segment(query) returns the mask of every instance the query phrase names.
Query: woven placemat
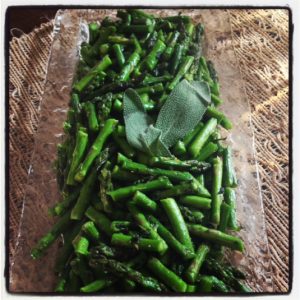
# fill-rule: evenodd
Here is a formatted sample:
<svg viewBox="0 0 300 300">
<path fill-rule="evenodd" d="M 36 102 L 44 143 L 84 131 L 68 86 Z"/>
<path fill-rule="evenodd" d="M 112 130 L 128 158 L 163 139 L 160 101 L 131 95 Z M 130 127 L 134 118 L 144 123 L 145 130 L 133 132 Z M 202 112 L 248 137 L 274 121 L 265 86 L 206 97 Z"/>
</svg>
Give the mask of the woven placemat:
<svg viewBox="0 0 300 300">
<path fill-rule="evenodd" d="M 288 35 L 288 10 L 272 10 L 252 9 L 250 10 L 229 10 L 235 51 L 239 61 L 247 95 L 251 106 L 251 113 L 255 136 L 255 141 L 264 207 L 266 216 L 267 229 L 274 275 L 274 287 L 276 292 L 284 292 L 288 290 L 289 284 L 289 271 L 288 267 L 289 249 L 289 200 L 288 165 L 289 161 L 288 152 L 289 143 L 288 134 L 288 48 L 289 44 Z M 9 243 L 10 255 L 13 253 L 18 229 L 27 178 L 27 173 L 33 148 L 34 134 L 38 125 L 39 104 L 41 100 L 52 39 L 53 21 L 41 25 L 29 34 L 14 39 L 10 42 L 9 79 L 9 157 L 10 161 L 9 178 L 10 182 L 9 199 L 10 206 L 9 215 L 9 227 L 10 239 Z"/>
</svg>

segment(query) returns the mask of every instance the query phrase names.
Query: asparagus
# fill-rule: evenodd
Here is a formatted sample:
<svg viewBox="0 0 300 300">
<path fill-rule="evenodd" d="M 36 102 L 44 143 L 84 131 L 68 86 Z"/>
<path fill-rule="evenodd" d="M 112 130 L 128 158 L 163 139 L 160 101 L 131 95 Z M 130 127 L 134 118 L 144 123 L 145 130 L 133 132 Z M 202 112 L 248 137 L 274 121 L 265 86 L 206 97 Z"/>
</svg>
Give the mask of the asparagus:
<svg viewBox="0 0 300 300">
<path fill-rule="evenodd" d="M 224 246 L 241 252 L 245 246 L 239 238 L 227 233 L 228 229 L 237 230 L 235 189 L 237 181 L 231 156 L 231 148 L 220 142 L 222 138 L 218 126 L 230 130 L 233 124 L 218 107 L 222 102 L 218 77 L 213 64 L 202 56 L 203 24 L 193 24 L 190 18 L 180 15 L 168 18 L 159 18 L 135 9 L 117 11 L 118 21 L 107 17 L 99 25 L 95 23 L 89 24 L 90 40 L 81 44 L 81 55 L 70 97 L 69 109 L 64 126 L 65 141 L 57 146 L 58 156 L 55 165 L 58 185 L 63 198 L 49 211 L 53 215 L 60 216 L 59 220 L 32 250 L 32 257 L 40 257 L 62 233 L 64 243 L 55 267 L 58 277 L 57 292 L 109 292 L 172 291 L 192 293 L 199 291 L 214 291 L 221 292 L 250 290 L 239 280 L 245 278 L 245 274 L 229 264 L 222 264 L 215 259 L 224 260 Z M 147 123 L 154 125 L 158 113 L 173 89 L 184 78 L 189 81 L 198 80 L 206 82 L 210 88 L 211 104 L 205 111 L 203 119 L 180 140 L 172 145 L 170 157 L 149 156 L 136 150 L 127 140 L 123 117 L 123 93 L 129 88 L 136 89 L 146 113 Z M 198 248 L 195 254 L 194 245 Z M 160 259 L 148 256 L 154 255 Z"/>
<path fill-rule="evenodd" d="M 172 185 L 168 178 L 164 177 L 159 177 L 158 179 L 144 183 L 134 185 L 121 188 L 108 192 L 107 194 L 111 196 L 111 197 L 114 201 L 118 201 L 125 198 L 132 196 L 135 192 L 140 191 L 144 192 L 157 190 L 162 189 L 170 188 Z"/>
<path fill-rule="evenodd" d="M 82 164 L 79 166 L 79 170 L 76 174 L 74 179 L 80 182 L 84 179 L 88 171 L 96 157 L 99 155 L 105 142 L 110 135 L 111 135 L 114 130 L 115 126 L 117 125 L 118 121 L 114 119 L 108 119 L 105 123 L 99 134 L 95 140 L 91 148 Z"/>
<path fill-rule="evenodd" d="M 83 107 L 86 113 L 87 119 L 88 119 L 89 129 L 93 132 L 97 132 L 99 129 L 98 118 L 97 120 L 95 105 L 91 102 L 88 101 L 84 103 Z"/>
<path fill-rule="evenodd" d="M 80 291 L 86 293 L 90 293 L 97 292 L 111 285 L 112 285 L 115 280 L 109 279 L 98 279 L 80 288 Z"/>
<path fill-rule="evenodd" d="M 224 193 L 224 198 L 225 202 L 229 205 L 230 209 L 228 220 L 228 227 L 233 230 L 239 230 L 239 226 L 237 221 L 236 212 L 236 197 L 235 193 L 233 189 L 226 187 Z"/>
<path fill-rule="evenodd" d="M 107 268 L 108 272 L 113 274 L 119 277 L 123 277 L 125 276 L 129 279 L 140 284 L 140 285 L 148 290 L 156 292 L 161 292 L 165 290 L 165 289 L 164 285 L 160 284 L 155 278 L 149 276 L 145 276 L 141 273 L 133 269 L 125 264 L 112 259 L 108 259 L 108 258 L 103 257 L 99 259 L 91 259 L 89 263 L 92 268 L 101 265 Z"/>
<path fill-rule="evenodd" d="M 209 142 L 206 144 L 205 144 L 196 157 L 197 160 L 200 161 L 204 161 L 208 158 L 213 154 L 218 151 L 218 147 L 215 143 Z"/>
<path fill-rule="evenodd" d="M 88 256 L 89 254 L 88 247 L 89 249 L 89 241 L 86 237 L 79 235 L 72 241 L 74 242 L 72 242 L 74 249 L 74 253 L 75 251 L 76 255 Z"/>
<path fill-rule="evenodd" d="M 100 237 L 100 234 L 94 223 L 92 221 L 88 221 L 82 226 L 82 230 L 87 237 L 92 240 L 94 241 L 98 241 Z"/>
<path fill-rule="evenodd" d="M 167 47 L 164 52 L 163 55 L 163 59 L 167 60 L 168 61 L 171 57 L 174 51 L 174 47 L 176 46 L 176 43 L 180 35 L 181 34 L 177 31 L 173 32 L 170 38 L 167 42 Z"/>
<path fill-rule="evenodd" d="M 160 201 L 167 215 L 170 222 L 175 235 L 181 243 L 193 251 L 194 247 L 187 228 L 186 225 L 179 208 L 175 200 L 171 198 L 167 198 Z"/>
<path fill-rule="evenodd" d="M 210 168 L 210 164 L 205 162 L 200 162 L 196 160 L 188 160 L 182 161 L 176 158 L 162 157 L 152 157 L 150 161 L 150 164 L 156 166 L 156 165 L 162 167 L 166 168 L 170 168 L 174 170 L 188 170 L 191 172 L 200 173 Z M 183 181 L 185 180 L 180 180 Z"/>
<path fill-rule="evenodd" d="M 120 166 L 115 165 L 111 173 L 113 179 L 117 179 L 116 180 L 128 182 L 129 181 L 135 181 L 139 179 L 139 176 L 130 172 L 124 170 L 119 167 Z"/>
<path fill-rule="evenodd" d="M 211 106 L 209 106 L 206 111 L 206 116 L 210 117 L 215 118 L 217 119 L 221 126 L 228 130 L 232 129 L 232 125 L 233 126 L 231 122 L 223 113 L 219 111 L 215 108 Z"/>
<path fill-rule="evenodd" d="M 97 174 L 96 169 L 93 169 L 86 180 L 85 181 L 82 187 L 78 198 L 75 205 L 74 206 L 71 213 L 71 219 L 74 220 L 80 220 L 83 216 L 86 209 L 89 204 L 89 199 L 91 196 L 93 191 L 92 188 L 93 187 L 95 182 L 96 182 Z"/>
<path fill-rule="evenodd" d="M 115 132 L 112 135 L 113 138 L 115 142 L 120 148 L 124 154 L 130 158 L 131 158 L 136 155 L 134 154 L 136 153 L 134 149 L 129 144 L 125 138 L 121 137 Z"/>
<path fill-rule="evenodd" d="M 72 243 L 75 238 L 79 233 L 81 229 L 83 224 L 82 225 L 83 221 L 76 223 L 72 229 L 72 230 L 68 232 L 65 232 L 63 236 L 64 238 L 64 244 L 62 248 L 61 246 L 60 253 L 60 254 L 55 264 L 55 270 L 58 274 L 62 274 L 67 268 L 66 264 L 72 254 L 73 247 Z"/>
<path fill-rule="evenodd" d="M 215 260 L 210 258 L 205 261 L 204 265 L 207 270 L 216 276 L 217 276 L 222 279 L 223 282 L 235 290 L 242 292 L 251 292 L 250 288 L 243 284 L 237 279 L 234 276 L 231 272 L 223 268 L 224 267 Z"/>
<path fill-rule="evenodd" d="M 90 220 L 94 222 L 98 229 L 103 232 L 107 235 L 110 236 L 112 235 L 111 224 L 110 220 L 102 213 L 97 211 L 92 207 L 91 206 L 86 210 L 85 214 Z"/>
<path fill-rule="evenodd" d="M 170 65 L 169 70 L 172 75 L 174 75 L 175 74 L 182 59 L 184 47 L 182 44 L 176 44 L 175 49 L 174 47 L 174 52 L 172 56 Z"/>
<path fill-rule="evenodd" d="M 204 292 L 211 292 L 213 288 L 213 280 L 212 276 L 201 276 L 201 278 L 199 284 L 199 291 Z"/>
<path fill-rule="evenodd" d="M 139 207 L 146 210 L 146 211 L 151 212 L 153 213 L 157 211 L 157 203 L 141 192 L 137 191 L 134 195 L 133 200 L 134 204 Z"/>
<path fill-rule="evenodd" d="M 85 131 L 80 128 L 77 132 L 76 138 L 76 142 L 74 150 L 72 156 L 72 162 L 71 162 L 69 171 L 68 176 L 66 182 L 69 185 L 75 185 L 76 183 L 74 179 L 75 174 L 76 170 L 82 159 L 86 150 L 86 149 L 88 142 L 88 135 Z"/>
<path fill-rule="evenodd" d="M 204 218 L 204 214 L 201 211 L 193 209 L 183 206 L 179 205 L 180 210 L 184 218 L 187 222 L 194 223 L 199 224 L 197 223 L 202 223 Z"/>
<path fill-rule="evenodd" d="M 217 119 L 213 118 L 211 118 L 204 126 L 201 130 L 196 136 L 191 144 L 189 148 L 189 152 L 190 154 L 193 158 L 197 157 L 197 156 L 207 140 L 208 140 L 209 136 L 213 133 L 216 128 L 217 124 Z"/>
<path fill-rule="evenodd" d="M 170 91 L 174 89 L 174 88 L 178 83 L 180 80 L 189 69 L 191 66 L 193 62 L 194 58 L 193 56 L 186 56 L 183 61 L 182 64 L 179 69 L 175 77 L 172 81 L 168 86 L 168 88 Z"/>
<path fill-rule="evenodd" d="M 194 208 L 203 209 L 207 210 L 211 208 L 211 199 L 193 195 L 188 195 L 181 197 L 179 200 L 180 203 L 184 205 L 190 206 Z"/>
<path fill-rule="evenodd" d="M 112 236 L 111 240 L 111 244 L 115 246 L 119 246 L 124 247 L 131 248 L 139 250 L 161 253 L 165 251 L 165 245 L 163 241 L 162 240 L 143 238 L 138 238 L 136 241 L 134 236 L 127 235 L 120 233 L 114 233 Z"/>
<path fill-rule="evenodd" d="M 119 248 L 109 246 L 102 242 L 98 241 L 97 244 L 97 246 L 95 246 L 92 248 L 91 249 L 91 253 L 90 257 L 95 259 L 100 258 L 104 255 L 105 256 L 108 258 L 122 258 L 123 252 L 124 251 Z"/>
<path fill-rule="evenodd" d="M 51 228 L 49 232 L 40 239 L 37 244 L 31 251 L 31 255 L 33 259 L 36 259 L 41 257 L 48 248 L 52 245 L 54 241 L 58 238 L 59 234 L 63 233 L 67 228 L 70 224 L 70 211 L 66 213 L 65 213 L 57 223 Z"/>
<path fill-rule="evenodd" d="M 202 238 L 202 239 L 213 242 L 220 245 L 231 248 L 232 249 L 237 250 L 242 252 L 244 249 L 244 245 L 243 241 L 239 238 L 231 235 L 229 235 L 217 230 L 208 228 L 202 225 L 196 224 L 187 224 L 188 229 L 191 235 Z"/>
<path fill-rule="evenodd" d="M 178 156 L 181 156 L 187 153 L 187 150 L 184 143 L 182 142 L 184 141 L 178 141 L 175 145 L 173 151 L 174 154 Z"/>
<path fill-rule="evenodd" d="M 223 165 L 224 169 L 223 174 L 224 172 L 223 180 L 225 188 L 226 187 L 233 187 L 231 188 L 237 187 L 237 181 L 235 171 L 233 166 L 232 157 L 232 151 L 230 145 L 223 150 L 223 160 L 224 164 Z"/>
<path fill-rule="evenodd" d="M 155 196 L 161 199 L 163 198 L 180 196 L 192 194 L 197 195 L 204 197 L 210 197 L 210 195 L 209 191 L 196 180 L 194 180 L 190 182 L 185 182 L 168 188 L 163 191 L 155 192 Z"/>
<path fill-rule="evenodd" d="M 206 276 L 201 275 L 199 279 L 199 283 L 200 291 L 205 292 L 212 291 L 212 290 L 225 293 L 229 292 L 228 288 L 225 283 L 221 280 L 214 276 L 209 275 L 211 276 L 204 275 Z"/>
<path fill-rule="evenodd" d="M 71 267 L 73 272 L 80 278 L 84 285 L 86 285 L 90 283 L 94 280 L 94 276 L 92 272 L 88 267 L 85 260 L 81 257 L 77 257 L 71 261 L 70 264 Z"/>
<path fill-rule="evenodd" d="M 146 218 L 144 214 L 139 211 L 133 202 L 129 202 L 128 204 L 128 208 L 131 214 L 137 223 L 143 230 L 149 234 L 150 238 L 161 241 L 162 246 L 159 252 L 162 255 L 167 251 L 168 247 L 166 243 L 160 236 L 157 232 L 151 225 Z"/>
<path fill-rule="evenodd" d="M 130 75 L 133 71 L 134 69 L 137 65 L 140 60 L 140 56 L 138 52 L 136 50 L 128 59 L 124 66 L 123 67 L 121 71 L 118 79 L 122 82 L 123 81 L 128 81 Z"/>
<path fill-rule="evenodd" d="M 218 157 L 214 159 L 213 160 L 213 175 L 212 192 L 211 213 L 211 221 L 215 224 L 219 224 L 220 220 L 220 212 L 222 200 L 220 195 L 220 191 L 222 183 L 222 160 Z"/>
<path fill-rule="evenodd" d="M 132 225 L 130 221 L 115 221 L 111 222 L 111 228 L 112 232 L 116 233 L 117 232 L 128 231 L 131 226 Z"/>
<path fill-rule="evenodd" d="M 189 181 L 193 180 L 193 176 L 190 173 L 186 172 L 182 172 L 178 171 L 161 169 L 157 168 L 151 168 L 143 164 L 137 163 L 125 158 L 125 157 L 120 154 L 118 154 L 118 162 L 121 163 L 122 168 L 129 171 L 145 175 L 161 176 L 165 176 L 169 178 L 171 180 L 180 181 L 178 182 L 185 181 Z"/>
<path fill-rule="evenodd" d="M 193 258 L 195 254 L 194 254 L 193 250 L 192 250 L 181 243 L 179 242 L 167 228 L 159 222 L 159 220 L 152 216 L 149 216 L 149 220 L 157 227 L 158 234 L 163 238 L 170 248 L 178 254 L 185 260 L 187 260 Z"/>
<path fill-rule="evenodd" d="M 74 190 L 68 192 L 64 192 L 62 193 L 63 199 L 62 201 L 58 202 L 55 206 L 50 209 L 50 213 L 55 215 L 59 216 L 63 215 L 70 206 L 78 197 L 80 193 L 81 188 L 82 187 L 78 186 L 74 188 Z"/>
<path fill-rule="evenodd" d="M 125 62 L 125 58 L 120 44 L 114 44 L 112 48 L 113 48 L 114 52 L 118 62 L 120 68 L 122 68 Z"/>
<path fill-rule="evenodd" d="M 74 85 L 74 89 L 79 92 L 82 92 L 94 78 L 95 76 L 101 72 L 105 71 L 112 63 L 112 62 L 109 56 L 107 55 L 105 56 L 104 56 L 101 62 L 92 69 L 89 72 L 89 73 Z"/>
<path fill-rule="evenodd" d="M 149 54 L 148 54 L 143 63 L 149 71 L 152 71 L 156 66 L 158 62 L 158 60 L 160 56 L 164 51 L 166 47 L 166 46 L 162 40 L 158 39 L 155 44 L 153 48 Z"/>
<path fill-rule="evenodd" d="M 199 246 L 196 252 L 196 255 L 189 266 L 188 267 L 185 272 L 185 277 L 188 282 L 194 284 L 198 275 L 201 267 L 209 251 L 209 246 L 204 244 L 203 244 Z"/>
<path fill-rule="evenodd" d="M 218 226 L 218 230 L 225 232 L 226 232 L 228 224 L 228 222 L 230 214 L 231 207 L 225 203 L 223 202 L 221 205 L 220 222 Z"/>
<path fill-rule="evenodd" d="M 187 288 L 187 284 L 179 277 L 174 273 L 162 264 L 158 259 L 153 257 L 149 259 L 147 265 L 150 270 L 164 283 L 173 290 L 177 292 L 186 292 Z"/>
<path fill-rule="evenodd" d="M 103 211 L 107 213 L 111 213 L 112 211 L 113 210 L 111 201 L 108 195 L 107 194 L 108 191 L 112 190 L 113 186 L 112 187 L 111 177 L 111 173 L 109 169 L 109 162 L 106 162 L 103 168 L 101 169 L 99 178 L 100 188 L 99 194 L 101 201 L 103 205 Z"/>
</svg>

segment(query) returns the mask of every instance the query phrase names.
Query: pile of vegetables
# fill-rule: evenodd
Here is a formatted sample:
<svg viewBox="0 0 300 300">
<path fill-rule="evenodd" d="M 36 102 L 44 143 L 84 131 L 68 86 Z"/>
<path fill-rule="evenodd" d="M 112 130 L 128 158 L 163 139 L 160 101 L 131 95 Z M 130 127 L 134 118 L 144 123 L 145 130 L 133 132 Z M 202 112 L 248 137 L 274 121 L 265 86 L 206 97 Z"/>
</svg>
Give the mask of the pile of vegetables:
<svg viewBox="0 0 300 300">
<path fill-rule="evenodd" d="M 32 257 L 36 259 L 47 253 L 48 248 L 63 235 L 63 244 L 60 249 L 55 269 L 58 279 L 55 292 L 117 292 L 176 292 L 180 293 L 250 291 L 243 282 L 245 274 L 225 261 L 224 248 L 243 252 L 244 246 L 243 241 L 232 233 L 240 229 L 236 217 L 235 190 L 237 181 L 233 165 L 230 146 L 225 145 L 219 131 L 220 126 L 230 131 L 232 123 L 217 107 L 223 102 L 220 98 L 218 78 L 212 62 L 206 60 L 202 54 L 204 28 L 202 24 L 195 25 L 189 17 L 181 15 L 159 18 L 136 9 L 117 11 L 117 19 L 106 18 L 99 23 L 89 23 L 89 42 L 81 45 L 81 55 L 71 95 L 70 106 L 64 126 L 65 137 L 63 143 L 58 145 L 56 162 L 57 182 L 61 192 L 61 200 L 49 211 L 58 220 L 48 233 L 40 239 L 32 250 Z M 192 103 L 192 99 L 199 102 L 199 106 Z"/>
</svg>

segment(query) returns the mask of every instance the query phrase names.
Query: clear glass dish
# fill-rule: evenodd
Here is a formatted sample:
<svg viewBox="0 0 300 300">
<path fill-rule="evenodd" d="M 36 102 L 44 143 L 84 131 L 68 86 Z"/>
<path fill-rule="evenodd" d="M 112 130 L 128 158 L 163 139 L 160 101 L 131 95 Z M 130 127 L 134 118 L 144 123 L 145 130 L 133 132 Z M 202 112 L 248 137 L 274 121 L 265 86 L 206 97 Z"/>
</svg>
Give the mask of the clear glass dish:
<svg viewBox="0 0 300 300">
<path fill-rule="evenodd" d="M 15 255 L 10 263 L 9 274 L 9 291 L 14 292 L 53 292 L 56 278 L 53 269 L 59 243 L 53 245 L 46 256 L 38 260 L 33 260 L 30 256 L 30 250 L 40 237 L 51 227 L 55 220 L 48 215 L 48 210 L 59 198 L 53 163 L 56 157 L 56 146 L 63 138 L 63 125 L 66 115 L 74 72 L 79 56 L 79 50 L 81 42 L 87 39 L 87 28 L 85 24 L 93 20 L 100 20 L 106 16 L 114 16 L 117 10 L 109 9 L 77 10 L 60 10 L 56 15 L 54 30 L 54 38 L 48 68 L 44 94 L 40 109 L 40 121 L 38 131 L 35 138 L 35 147 L 29 172 L 26 196 L 24 198 L 22 215 Z M 245 93 L 239 68 L 232 44 L 232 37 L 228 13 L 225 9 L 179 9 L 182 13 L 191 16 L 195 22 L 203 22 L 205 26 L 206 52 L 207 57 L 213 61 L 219 76 L 221 87 L 221 93 L 224 103 L 221 108 L 233 122 L 234 128 L 229 134 L 223 131 L 234 151 L 234 161 L 239 183 L 237 190 L 237 208 L 238 218 L 242 228 L 238 234 L 245 242 L 245 253 L 232 252 L 229 257 L 232 263 L 238 265 L 248 274 L 247 281 L 255 292 L 273 292 L 272 277 L 265 223 L 254 145 L 250 109 Z M 159 15 L 175 15 L 179 11 L 175 9 L 150 9 L 151 13 Z"/>
</svg>

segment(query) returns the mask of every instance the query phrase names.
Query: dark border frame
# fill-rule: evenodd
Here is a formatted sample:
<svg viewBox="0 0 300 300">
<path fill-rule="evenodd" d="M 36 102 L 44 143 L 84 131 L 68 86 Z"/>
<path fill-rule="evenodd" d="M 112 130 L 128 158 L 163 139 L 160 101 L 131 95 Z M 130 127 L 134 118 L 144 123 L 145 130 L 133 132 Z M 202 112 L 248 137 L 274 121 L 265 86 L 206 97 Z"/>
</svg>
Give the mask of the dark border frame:
<svg viewBox="0 0 300 300">
<path fill-rule="evenodd" d="M 37 292 L 11 292 L 9 289 L 9 240 L 10 236 L 9 231 L 9 211 L 10 207 L 9 194 L 9 135 L 10 131 L 9 124 L 9 20 L 10 12 L 16 9 L 24 8 L 39 9 L 43 8 L 62 9 L 96 9 L 139 8 L 144 9 L 148 8 L 175 9 L 262 9 L 284 9 L 288 11 L 289 17 L 289 287 L 287 292 L 269 292 L 242 294 L 244 293 L 229 293 L 225 294 L 219 293 L 198 293 L 194 294 L 172 293 L 139 293 L 113 294 L 107 293 L 103 294 L 95 293 L 87 294 L 90 296 L 145 296 L 189 296 L 193 297 L 198 296 L 206 296 L 210 297 L 215 296 L 232 296 L 236 297 L 283 295 L 288 295 L 291 293 L 293 284 L 293 269 L 294 265 L 293 242 L 293 184 L 292 180 L 293 172 L 293 84 L 293 41 L 294 25 L 292 21 L 292 9 L 288 6 L 245 6 L 241 5 L 227 6 L 228 5 L 220 6 L 191 6 L 187 5 L 177 6 L 157 6 L 141 5 L 123 6 L 101 5 L 97 6 L 89 5 L 23 5 L 18 6 L 8 6 L 5 13 L 5 41 L 4 45 L 5 61 L 5 180 L 5 265 L 4 274 L 6 282 L 6 291 L 12 295 L 51 296 L 87 296 L 87 295 L 76 293 L 63 293 L 49 292 L 45 293 Z"/>
</svg>

